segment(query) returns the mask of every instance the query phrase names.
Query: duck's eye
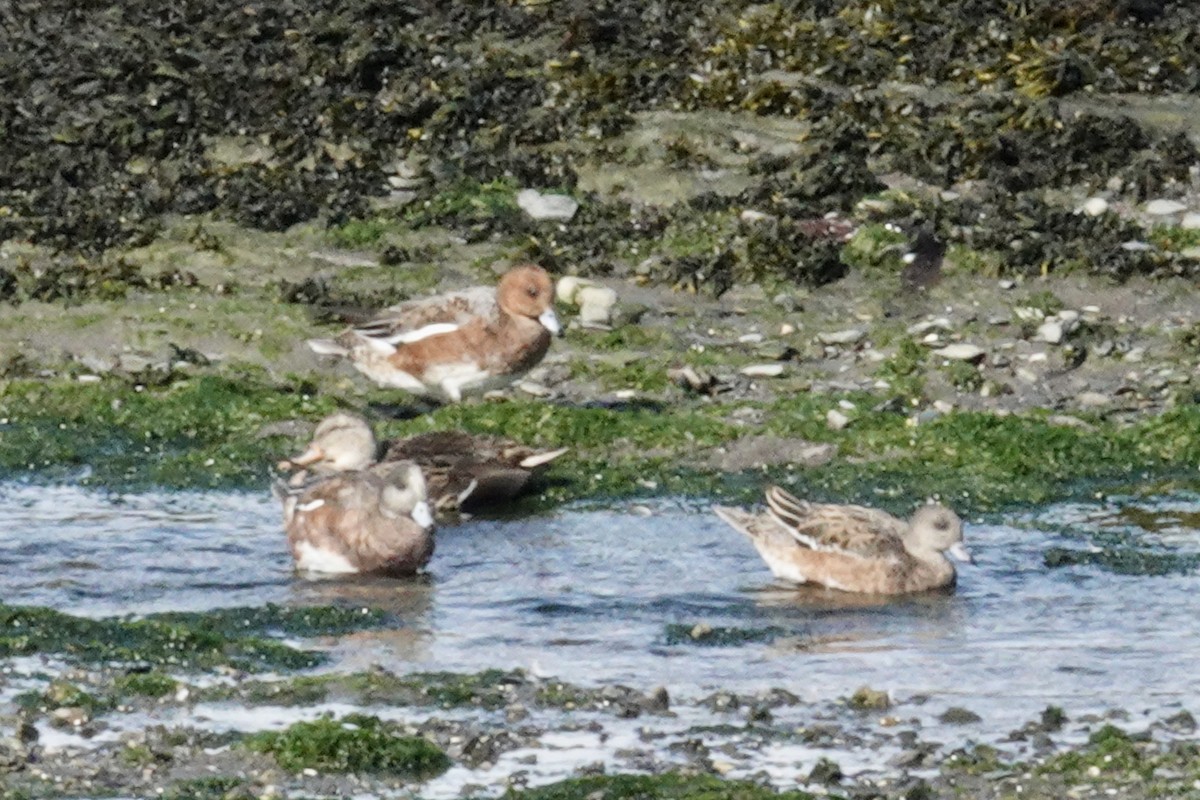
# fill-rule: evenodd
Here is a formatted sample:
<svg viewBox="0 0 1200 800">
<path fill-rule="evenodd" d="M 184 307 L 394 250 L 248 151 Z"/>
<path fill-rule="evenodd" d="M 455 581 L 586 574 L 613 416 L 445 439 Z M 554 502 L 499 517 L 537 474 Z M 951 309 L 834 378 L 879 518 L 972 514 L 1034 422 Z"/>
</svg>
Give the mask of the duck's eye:
<svg viewBox="0 0 1200 800">
<path fill-rule="evenodd" d="M 947 530 L 950 528 L 950 524 L 949 520 L 943 517 L 937 519 L 934 523 L 934 527 L 939 530 Z"/>
<path fill-rule="evenodd" d="M 535 286 L 529 286 L 526 291 L 529 297 L 536 298 L 540 293 L 539 289 Z"/>
</svg>

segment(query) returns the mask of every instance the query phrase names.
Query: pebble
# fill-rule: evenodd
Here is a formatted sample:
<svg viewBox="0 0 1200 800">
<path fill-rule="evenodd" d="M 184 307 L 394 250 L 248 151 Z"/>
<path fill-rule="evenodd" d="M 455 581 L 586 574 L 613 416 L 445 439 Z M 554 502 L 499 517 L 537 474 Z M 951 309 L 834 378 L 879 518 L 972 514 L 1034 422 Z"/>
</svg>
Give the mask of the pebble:
<svg viewBox="0 0 1200 800">
<path fill-rule="evenodd" d="M 784 365 L 776 363 L 772 364 L 763 364 L 751 365 L 741 368 L 740 373 L 748 377 L 778 377 L 784 373 Z"/>
<path fill-rule="evenodd" d="M 908 327 L 907 332 L 911 335 L 920 335 L 936 329 L 938 330 L 951 331 L 953 327 L 948 318 L 940 317 L 939 318 L 924 320 Z"/>
<path fill-rule="evenodd" d="M 859 329 L 848 329 L 835 332 L 824 332 L 818 334 L 818 339 L 822 344 L 831 345 L 853 344 L 859 342 L 866 336 L 866 331 Z"/>
<path fill-rule="evenodd" d="M 1192 260 L 1200 260 L 1200 246 L 1191 246 L 1180 251 L 1180 256 Z"/>
<path fill-rule="evenodd" d="M 1107 212 L 1109 208 L 1109 204 L 1107 200 L 1101 197 L 1093 197 L 1086 200 L 1082 206 L 1082 210 L 1087 216 L 1097 217 Z"/>
<path fill-rule="evenodd" d="M 984 358 L 986 351 L 976 345 L 965 343 L 956 343 L 933 351 L 933 355 L 950 360 L 958 361 L 975 362 Z"/>
<path fill-rule="evenodd" d="M 1108 395 L 1093 391 L 1086 391 L 1079 394 L 1075 399 L 1081 407 L 1090 408 L 1098 408 L 1107 406 L 1111 403 L 1111 399 Z"/>
<path fill-rule="evenodd" d="M 580 308 L 579 320 L 584 326 L 607 326 L 611 323 L 612 313 L 617 301 L 617 292 L 609 287 L 597 286 L 583 286 L 576 292 L 575 298 Z"/>
<path fill-rule="evenodd" d="M 780 328 L 779 332 L 780 336 L 785 336 L 793 334 L 796 330 L 795 326 L 789 323 L 783 323 Z"/>
<path fill-rule="evenodd" d="M 579 207 L 579 203 L 567 195 L 553 194 L 544 194 L 534 189 L 525 189 L 517 194 L 516 201 L 519 207 L 535 220 L 551 220 L 568 221 L 575 215 Z"/>
<path fill-rule="evenodd" d="M 998 282 L 999 288 L 1006 290 L 1010 290 L 1016 287 L 1016 283 L 1014 280 L 1008 279 L 1003 279 Z"/>
<path fill-rule="evenodd" d="M 1130 363 L 1134 363 L 1141 362 L 1144 358 L 1146 351 L 1144 347 L 1133 347 L 1124 356 L 1123 360 Z"/>
<path fill-rule="evenodd" d="M 1061 344 L 1065 337 L 1064 325 L 1057 319 L 1047 321 L 1040 325 L 1035 335 L 1035 339 L 1053 344 Z"/>
<path fill-rule="evenodd" d="M 1145 205 L 1145 213 L 1155 216 L 1167 216 L 1188 210 L 1187 206 L 1180 202 L 1174 200 L 1164 199 L 1156 199 L 1149 202 Z"/>
<path fill-rule="evenodd" d="M 1187 230 L 1200 230 L 1200 212 L 1189 212 L 1183 216 L 1180 225 L 1181 228 Z"/>
<path fill-rule="evenodd" d="M 847 427 L 851 421 L 847 415 L 836 409 L 830 409 L 826 415 L 826 419 L 828 427 L 833 430 L 841 430 Z"/>
<path fill-rule="evenodd" d="M 742 222 L 751 223 L 758 223 L 773 218 L 767 213 L 751 209 L 746 209 L 741 212 L 739 217 Z"/>
<path fill-rule="evenodd" d="M 572 305 L 576 304 L 576 295 L 579 290 L 584 287 L 597 286 L 596 282 L 576 276 L 569 275 L 560 278 L 556 285 L 556 297 L 559 302 L 566 304 Z"/>
</svg>

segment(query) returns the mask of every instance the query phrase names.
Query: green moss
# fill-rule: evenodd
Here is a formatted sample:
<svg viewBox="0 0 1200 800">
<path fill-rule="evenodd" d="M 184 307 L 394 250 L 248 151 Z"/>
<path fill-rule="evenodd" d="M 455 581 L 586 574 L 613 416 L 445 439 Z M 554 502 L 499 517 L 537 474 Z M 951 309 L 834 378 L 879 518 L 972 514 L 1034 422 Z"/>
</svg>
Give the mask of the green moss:
<svg viewBox="0 0 1200 800">
<path fill-rule="evenodd" d="M 940 367 L 942 372 L 953 386 L 961 392 L 970 393 L 978 390 L 984 384 L 984 377 L 978 368 L 969 363 L 961 361 L 950 361 Z"/>
<path fill-rule="evenodd" d="M 122 676 L 115 681 L 114 690 L 125 695 L 135 695 L 153 698 L 160 698 L 173 694 L 179 685 L 177 681 L 162 672 L 135 673 Z"/>
<path fill-rule="evenodd" d="M 945 769 L 972 774 L 984 774 L 998 770 L 1006 766 L 999 751 L 990 745 L 979 744 L 967 749 L 957 751 L 951 754 L 944 763 Z"/>
<path fill-rule="evenodd" d="M 443 672 L 396 675 L 379 670 L 348 674 L 330 674 L 298 676 L 283 680 L 244 683 L 235 688 L 223 687 L 206 692 L 206 696 L 216 699 L 238 699 L 246 702 L 291 705 L 301 705 L 322 702 L 333 696 L 365 705 L 384 704 L 393 706 L 434 705 L 445 708 L 464 706 L 498 708 L 506 704 L 511 696 L 509 686 L 525 683 L 525 676 L 521 671 L 485 670 L 478 673 L 457 673 Z"/>
<path fill-rule="evenodd" d="M 154 618 L 140 619 L 91 619 L 72 616 L 49 609 L 0 605 L 0 656 L 55 654 L 77 663 L 147 663 L 152 665 L 203 669 L 225 664 L 247 670 L 272 669 L 295 669 L 313 666 L 321 660 L 316 654 L 297 650 L 286 645 L 243 632 L 239 634 L 227 634 L 195 622 L 202 615 L 194 615 L 189 619 L 180 614 L 173 623 Z"/>
<path fill-rule="evenodd" d="M 902 265 L 902 257 L 907 248 L 909 237 L 892 225 L 873 223 L 861 226 L 846 244 L 842 251 L 842 258 L 848 265 L 862 269 L 870 269 L 885 270 L 891 274 L 898 274 Z"/>
<path fill-rule="evenodd" d="M 705 775 L 680 775 L 673 772 L 659 775 L 610 775 L 571 779 L 535 788 L 509 792 L 504 796 L 510 800 L 625 800 L 630 797 L 642 800 L 808 800 L 815 795 L 798 791 L 778 792 L 774 789 L 746 781 L 731 781 Z"/>
<path fill-rule="evenodd" d="M 418 226 L 432 224 L 462 224 L 515 216 L 521 213 L 516 203 L 517 185 L 510 179 L 503 178 L 485 182 L 465 180 L 453 184 L 422 202 L 411 205 L 406 212 L 405 218 L 411 225 Z"/>
<path fill-rule="evenodd" d="M 337 720 L 326 718 L 296 723 L 281 732 L 265 732 L 248 737 L 245 741 L 247 747 L 257 751 L 272 754 L 283 768 L 293 772 L 311 768 L 322 772 L 379 774 L 410 778 L 428 778 L 443 772 L 450 767 L 450 760 L 438 747 L 424 738 L 396 735 L 389 725 L 372 716 L 353 714 Z"/>
<path fill-rule="evenodd" d="M 340 247 L 351 248 L 364 248 L 378 243 L 389 230 L 394 227 L 394 223 L 380 218 L 351 220 L 339 226 L 329 229 L 328 235 L 332 242 Z"/>
<path fill-rule="evenodd" d="M 896 353 L 882 363 L 876 371 L 875 377 L 887 382 L 895 395 L 907 401 L 921 400 L 924 393 L 924 385 L 923 366 L 928 358 L 929 350 L 906 336 L 900 340 Z"/>
<path fill-rule="evenodd" d="M 1064 753 L 1052 758 L 1037 768 L 1038 773 L 1062 775 L 1066 780 L 1082 780 L 1094 766 L 1102 773 L 1133 773 L 1147 780 L 1154 772 L 1154 760 L 1144 755 L 1130 735 L 1113 725 L 1105 725 L 1090 736 L 1086 747 Z"/>
<path fill-rule="evenodd" d="M 1187 229 L 1177 226 L 1155 226 L 1148 237 L 1151 243 L 1165 250 L 1174 251 L 1180 251 L 1190 248 L 1200 246 L 1200 229 Z"/>
<path fill-rule="evenodd" d="M 179 781 L 168 786 L 160 795 L 163 800 L 241 800 L 241 798 L 252 798 L 258 796 L 247 787 L 244 779 L 231 776 L 212 776 Z"/>
<path fill-rule="evenodd" d="M 667 625 L 665 631 L 665 640 L 667 645 L 688 644 L 712 647 L 739 646 L 750 643 L 770 643 L 785 631 L 777 627 L 753 628 L 714 627 L 704 624 L 683 624 L 673 623 Z"/>
<path fill-rule="evenodd" d="M 380 438 L 455 428 L 484 433 L 502 433 L 536 446 L 570 446 L 570 452 L 549 467 L 544 493 L 525 502 L 527 510 L 576 499 L 678 494 L 756 499 L 763 477 L 717 474 L 700 465 L 705 451 L 746 432 L 729 421 L 735 409 L 760 408 L 765 420 L 758 432 L 837 444 L 839 456 L 826 466 L 809 469 L 772 468 L 766 476 L 816 497 L 869 500 L 940 495 L 964 512 L 1012 503 L 1039 503 L 1094 492 L 1099 484 L 1123 489 L 1132 474 L 1141 480 L 1184 479 L 1182 486 L 1194 485 L 1191 466 L 1200 460 L 1200 408 L 1189 403 L 1131 424 L 1088 416 L 1089 430 L 1054 425 L 1042 411 L 1002 417 L 983 412 L 954 412 L 913 428 L 906 408 L 877 410 L 879 397 L 865 394 L 823 395 L 795 393 L 770 402 L 677 399 L 667 406 L 650 401 L 612 407 L 554 405 L 519 397 L 500 403 L 469 403 L 443 407 L 415 419 L 378 424 Z M 0 419 L 7 419 L 0 443 L 0 475 L 47 480 L 70 478 L 86 467 L 92 471 L 83 482 L 126 489 L 152 485 L 175 487 L 264 487 L 273 462 L 302 442 L 256 436 L 265 424 L 284 419 L 316 419 L 349 402 L 334 395 L 316 395 L 301 383 L 289 391 L 251 374 L 240 378 L 200 377 L 138 392 L 112 381 L 93 385 L 17 380 L 0 384 Z M 895 355 L 880 368 L 898 396 L 908 401 L 918 397 L 925 349 L 903 338 Z M 824 415 L 842 399 L 856 403 L 854 424 L 841 431 L 830 431 Z M 661 386 L 657 360 L 648 357 L 638 368 L 647 387 Z M 395 393 L 377 392 L 366 396 L 393 402 Z M 626 381 L 632 373 L 620 369 L 611 379 Z"/>
<path fill-rule="evenodd" d="M 15 699 L 18 705 L 28 710 L 51 711 L 56 709 L 72 707 L 84 709 L 94 716 L 109 709 L 112 705 L 109 701 L 87 691 L 70 681 L 55 679 L 41 693 L 29 692 L 20 695 Z"/>
</svg>

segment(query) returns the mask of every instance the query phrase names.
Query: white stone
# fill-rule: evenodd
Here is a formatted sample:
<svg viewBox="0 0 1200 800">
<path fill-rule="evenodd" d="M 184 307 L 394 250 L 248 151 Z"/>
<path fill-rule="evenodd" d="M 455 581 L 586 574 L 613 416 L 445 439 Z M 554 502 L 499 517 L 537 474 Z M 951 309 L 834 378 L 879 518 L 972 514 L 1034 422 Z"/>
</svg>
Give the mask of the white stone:
<svg viewBox="0 0 1200 800">
<path fill-rule="evenodd" d="M 586 286 L 579 289 L 576 293 L 576 299 L 580 308 L 579 318 L 581 323 L 585 325 L 607 325 L 611 322 L 612 312 L 617 300 L 617 295 L 614 289 L 601 286 Z"/>
<path fill-rule="evenodd" d="M 587 286 L 598 286 L 595 282 L 588 279 L 569 275 L 559 279 L 556 286 L 556 297 L 558 301 L 567 304 L 575 304 L 578 290 Z"/>
<path fill-rule="evenodd" d="M 986 351 L 976 345 L 968 343 L 956 343 L 933 351 L 934 355 L 948 360 L 974 362 L 981 360 L 986 355 Z"/>
<path fill-rule="evenodd" d="M 828 427 L 834 430 L 842 430 L 850 424 L 850 418 L 846 415 L 836 409 L 831 409 L 826 413 L 826 418 Z"/>
<path fill-rule="evenodd" d="M 738 342 L 744 344 L 751 344 L 760 343 L 764 340 L 764 336 L 760 333 L 748 333 L 738 337 Z"/>
<path fill-rule="evenodd" d="M 940 414 L 947 414 L 954 410 L 954 404 L 945 400 L 936 400 L 932 405 Z"/>
<path fill-rule="evenodd" d="M 579 203 L 567 195 L 553 194 L 544 194 L 534 189 L 526 189 L 519 192 L 516 199 L 518 206 L 532 218 L 536 220 L 554 220 L 567 221 L 573 218 L 579 207 Z"/>
<path fill-rule="evenodd" d="M 1024 368 L 1017 368 L 1015 375 L 1021 380 L 1027 383 L 1036 383 L 1039 379 L 1038 375 L 1034 371 Z"/>
<path fill-rule="evenodd" d="M 818 340 L 822 343 L 828 345 L 853 344 L 862 340 L 866 335 L 865 331 L 858 329 L 848 329 L 843 331 L 819 333 Z"/>
<path fill-rule="evenodd" d="M 948 331 L 952 330 L 953 328 L 949 319 L 944 317 L 925 320 L 911 325 L 906 331 L 911 335 L 918 335 L 937 329 Z"/>
<path fill-rule="evenodd" d="M 779 335 L 786 336 L 795 333 L 796 329 L 795 326 L 789 323 L 783 323 L 780 327 Z"/>
<path fill-rule="evenodd" d="M 741 369 L 740 373 L 748 377 L 778 377 L 784 373 L 784 365 L 777 363 L 763 364 L 749 365 Z"/>
<path fill-rule="evenodd" d="M 1111 403 L 1111 398 L 1107 395 L 1093 391 L 1086 391 L 1079 394 L 1076 399 L 1079 404 L 1083 407 L 1093 407 L 1095 408 L 1107 406 Z"/>
<path fill-rule="evenodd" d="M 1036 340 L 1047 342 L 1053 344 L 1059 344 L 1065 339 L 1065 333 L 1063 324 L 1055 318 L 1047 321 L 1040 325 L 1035 336 Z"/>
<path fill-rule="evenodd" d="M 1158 199 L 1148 202 L 1145 206 L 1145 213 L 1155 216 L 1167 216 L 1188 210 L 1187 206 L 1180 202 L 1174 200 L 1164 199 Z"/>
<path fill-rule="evenodd" d="M 751 209 L 746 209 L 741 212 L 740 217 L 740 221 L 748 223 L 755 223 L 770 219 L 772 216 L 763 212 Z"/>
<path fill-rule="evenodd" d="M 1082 206 L 1082 210 L 1087 216 L 1097 217 L 1107 212 L 1109 208 L 1109 204 L 1107 200 L 1101 197 L 1093 197 L 1086 200 Z"/>
<path fill-rule="evenodd" d="M 1016 285 L 1016 281 L 1009 279 L 1001 279 L 998 283 L 999 287 L 1004 290 L 1009 290 L 1013 289 Z"/>
<path fill-rule="evenodd" d="M 1184 215 L 1180 223 L 1180 227 L 1186 230 L 1200 230 L 1200 212 L 1190 212 Z"/>
<path fill-rule="evenodd" d="M 1059 320 L 1065 324 L 1069 325 L 1078 321 L 1081 315 L 1079 311 L 1071 310 L 1062 310 L 1056 315 Z"/>
</svg>

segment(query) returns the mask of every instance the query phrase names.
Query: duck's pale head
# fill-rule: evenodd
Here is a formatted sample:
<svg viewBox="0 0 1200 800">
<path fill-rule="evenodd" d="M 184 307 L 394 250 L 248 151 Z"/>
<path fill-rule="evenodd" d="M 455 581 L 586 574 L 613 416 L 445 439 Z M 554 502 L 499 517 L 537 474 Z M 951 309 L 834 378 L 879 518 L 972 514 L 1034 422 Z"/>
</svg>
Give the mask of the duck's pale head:
<svg viewBox="0 0 1200 800">
<path fill-rule="evenodd" d="M 528 264 L 512 268 L 501 278 L 497 290 L 498 305 L 508 314 L 536 320 L 552 334 L 558 335 L 562 330 L 553 308 L 554 292 L 553 284 L 548 273 L 539 266 Z"/>
<path fill-rule="evenodd" d="M 963 542 L 963 525 L 958 515 L 950 509 L 938 504 L 930 504 L 918 508 L 912 517 L 908 534 L 904 541 L 911 551 L 923 551 L 946 552 L 959 561 L 973 563 L 973 558 Z"/>
<path fill-rule="evenodd" d="M 361 418 L 347 413 L 336 413 L 326 418 L 318 425 L 310 444 L 304 452 L 280 464 L 292 467 L 306 467 L 318 473 L 332 473 L 365 469 L 375 460 L 376 442 L 370 426 Z"/>
<path fill-rule="evenodd" d="M 381 505 L 388 511 L 399 516 L 410 516 L 421 528 L 432 528 L 434 523 L 431 510 L 428 504 L 426 484 L 421 468 L 415 463 L 410 461 L 397 461 L 380 464 L 374 471 L 385 483 L 381 498 Z"/>
</svg>

